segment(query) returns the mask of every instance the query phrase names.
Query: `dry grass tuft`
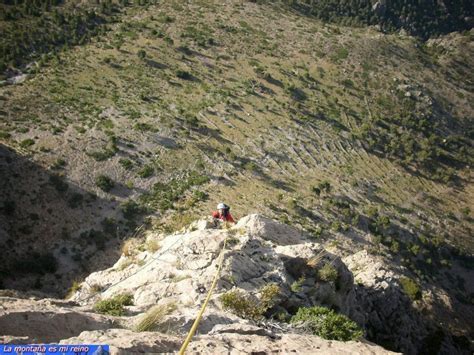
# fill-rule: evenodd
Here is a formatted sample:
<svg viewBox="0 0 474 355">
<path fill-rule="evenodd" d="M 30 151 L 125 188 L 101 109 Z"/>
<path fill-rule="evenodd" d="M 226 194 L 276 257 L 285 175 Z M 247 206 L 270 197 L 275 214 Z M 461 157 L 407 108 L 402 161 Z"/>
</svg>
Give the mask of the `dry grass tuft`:
<svg viewBox="0 0 474 355">
<path fill-rule="evenodd" d="M 149 309 L 144 315 L 138 323 L 135 328 L 136 332 L 152 331 L 156 330 L 158 326 L 165 316 L 174 312 L 177 308 L 176 303 L 173 302 L 162 305 L 157 305 Z"/>
<path fill-rule="evenodd" d="M 154 239 L 148 239 L 146 242 L 145 246 L 147 251 L 151 252 L 149 253 L 154 253 L 160 249 L 160 244 Z"/>
<path fill-rule="evenodd" d="M 125 241 L 122 247 L 122 253 L 126 256 L 128 257 L 136 255 L 138 251 L 138 247 L 140 243 L 139 240 L 135 239 L 136 238 L 132 238 Z"/>
</svg>

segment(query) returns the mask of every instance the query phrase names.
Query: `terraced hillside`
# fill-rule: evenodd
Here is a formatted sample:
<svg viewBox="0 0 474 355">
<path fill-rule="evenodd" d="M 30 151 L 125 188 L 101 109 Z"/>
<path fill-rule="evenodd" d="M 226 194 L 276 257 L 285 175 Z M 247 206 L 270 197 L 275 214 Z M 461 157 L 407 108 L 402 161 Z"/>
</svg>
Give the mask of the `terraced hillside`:
<svg viewBox="0 0 474 355">
<path fill-rule="evenodd" d="M 122 241 L 147 228 L 176 231 L 200 215 L 208 214 L 218 201 L 227 201 L 236 217 L 256 211 L 304 229 L 339 255 L 347 255 L 364 248 L 406 267 L 407 276 L 419 289 L 413 300 L 424 304 L 432 316 L 456 334 L 468 334 L 473 300 L 472 244 L 474 187 L 472 183 L 473 131 L 473 61 L 472 32 L 454 33 L 424 42 L 398 34 L 383 34 L 372 28 L 354 28 L 326 24 L 283 7 L 249 2 L 204 0 L 191 2 L 172 1 L 155 5 L 121 7 L 112 21 L 89 42 L 46 56 L 23 74 L 12 72 L 0 88 L 2 213 L 0 239 L 3 287 L 24 289 L 33 287 L 44 292 L 65 294 L 74 279 L 115 263 Z"/>
</svg>

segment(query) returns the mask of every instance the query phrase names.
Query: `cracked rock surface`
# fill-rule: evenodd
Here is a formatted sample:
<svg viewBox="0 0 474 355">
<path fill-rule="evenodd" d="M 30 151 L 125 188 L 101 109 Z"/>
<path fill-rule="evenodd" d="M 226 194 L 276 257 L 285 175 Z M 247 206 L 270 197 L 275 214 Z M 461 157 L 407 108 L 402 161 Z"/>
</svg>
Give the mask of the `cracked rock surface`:
<svg viewBox="0 0 474 355">
<path fill-rule="evenodd" d="M 189 350 L 206 353 L 227 352 L 290 352 L 352 354 L 384 354 L 388 351 L 365 340 L 346 342 L 330 341 L 306 333 L 301 329 L 279 321 L 277 315 L 291 316 L 302 306 L 325 306 L 347 315 L 358 323 L 370 338 L 391 343 L 408 353 L 417 351 L 416 340 L 423 328 L 398 285 L 398 275 L 384 264 L 382 260 L 374 260 L 368 253 L 359 252 L 344 260 L 330 253 L 296 229 L 256 214 L 244 217 L 234 226 L 228 229 L 216 228 L 205 220 L 195 222 L 186 229 L 168 236 L 151 233 L 145 239 L 160 247 L 152 251 L 137 245 L 129 249 L 111 268 L 95 272 L 88 276 L 68 301 L 61 300 L 6 297 L 1 298 L 0 319 L 1 341 L 8 343 L 45 342 L 111 344 L 114 354 L 153 353 L 177 351 L 190 328 L 206 296 L 217 269 L 223 242 L 227 239 L 220 278 Z M 220 296 L 229 291 L 237 291 L 258 302 L 263 286 L 276 283 L 280 291 L 274 305 L 266 311 L 267 320 L 255 321 L 244 319 L 223 308 Z M 133 305 L 125 307 L 125 312 L 121 317 L 97 314 L 93 307 L 96 302 L 121 294 L 133 295 Z M 136 326 L 151 308 L 173 304 L 173 309 L 160 317 L 152 332 L 135 332 Z M 327 264 L 337 273 L 335 278 L 326 279 L 318 272 Z"/>
</svg>

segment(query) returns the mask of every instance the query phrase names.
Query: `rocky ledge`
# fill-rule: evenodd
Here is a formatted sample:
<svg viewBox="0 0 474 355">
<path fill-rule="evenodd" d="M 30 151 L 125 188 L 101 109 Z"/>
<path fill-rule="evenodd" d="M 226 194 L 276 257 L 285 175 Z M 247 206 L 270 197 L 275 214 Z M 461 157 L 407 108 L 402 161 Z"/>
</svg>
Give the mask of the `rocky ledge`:
<svg viewBox="0 0 474 355">
<path fill-rule="evenodd" d="M 112 353 L 122 354 L 174 352 L 178 350 L 205 298 L 217 269 L 221 250 L 226 239 L 222 269 L 218 283 L 195 336 L 188 349 L 193 352 L 210 353 L 222 352 L 239 353 L 295 352 L 307 353 L 382 354 L 391 352 L 366 340 L 368 339 L 406 353 L 416 353 L 427 331 L 419 315 L 411 306 L 411 302 L 399 286 L 399 275 L 381 261 L 362 250 L 343 260 L 327 251 L 318 243 L 298 230 L 259 215 L 248 215 L 230 228 L 217 228 L 207 220 L 196 221 L 186 229 L 168 236 L 150 232 L 141 242 L 129 243 L 120 259 L 111 268 L 93 273 L 82 282 L 68 300 L 20 298 L 11 295 L 0 298 L 0 343 L 59 343 L 66 344 L 91 343 L 112 345 Z M 347 342 L 324 339 L 311 333 L 305 322 L 288 322 L 300 308 L 317 306 L 325 307 L 356 322 L 362 336 Z"/>
</svg>

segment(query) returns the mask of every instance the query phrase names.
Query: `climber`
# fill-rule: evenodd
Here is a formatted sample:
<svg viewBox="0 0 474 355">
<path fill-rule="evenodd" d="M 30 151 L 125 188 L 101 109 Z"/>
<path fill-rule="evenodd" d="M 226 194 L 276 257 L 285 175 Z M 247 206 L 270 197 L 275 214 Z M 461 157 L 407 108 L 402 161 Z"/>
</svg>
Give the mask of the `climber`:
<svg viewBox="0 0 474 355">
<path fill-rule="evenodd" d="M 215 219 L 227 222 L 234 223 L 236 223 L 235 222 L 232 216 L 229 211 L 230 211 L 230 207 L 223 203 L 219 203 L 217 206 L 217 211 L 212 212 L 212 217 Z"/>
</svg>

